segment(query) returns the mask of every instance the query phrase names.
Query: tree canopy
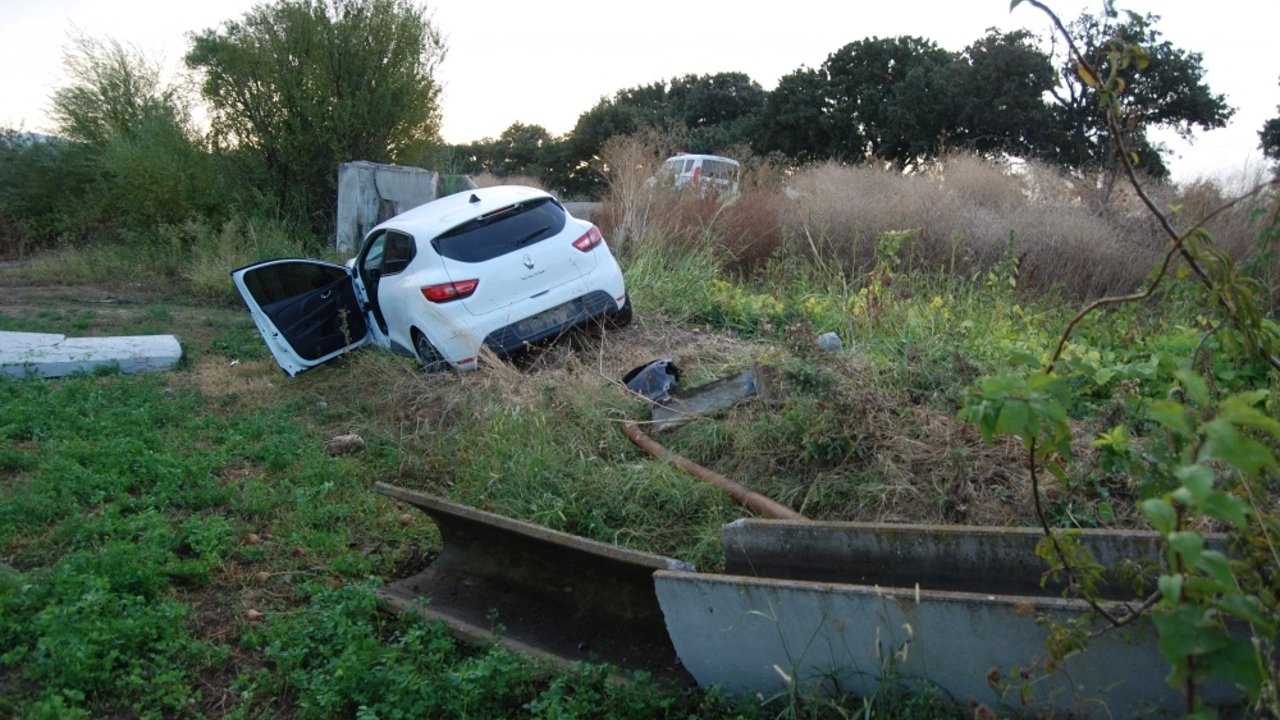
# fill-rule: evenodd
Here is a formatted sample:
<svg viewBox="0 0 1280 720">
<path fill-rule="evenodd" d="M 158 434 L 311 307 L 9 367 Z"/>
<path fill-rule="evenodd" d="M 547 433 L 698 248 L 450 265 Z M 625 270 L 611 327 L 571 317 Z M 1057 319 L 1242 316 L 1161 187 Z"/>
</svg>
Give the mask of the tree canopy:
<svg viewBox="0 0 1280 720">
<path fill-rule="evenodd" d="M 850 43 L 829 56 L 823 66 L 828 82 L 832 146 L 830 154 L 848 161 L 859 161 L 869 156 L 906 164 L 917 158 L 934 154 L 948 118 L 945 105 L 937 100 L 945 96 L 945 72 L 953 57 L 951 53 L 922 38 L 903 36 L 888 39 L 872 38 Z"/>
<path fill-rule="evenodd" d="M 1260 132 L 1261 146 L 1266 156 L 1276 160 L 1280 161 L 1280 115 L 1267 121 Z M 1277 106 L 1277 112 L 1280 113 L 1280 106 Z"/>
<path fill-rule="evenodd" d="M 1125 86 L 1118 99 L 1129 146 L 1139 157 L 1142 168 L 1157 178 L 1169 174 L 1158 149 L 1148 135 L 1153 128 L 1168 128 L 1189 139 L 1195 128 L 1206 130 L 1224 127 L 1234 112 L 1222 95 L 1213 93 L 1205 82 L 1201 54 L 1172 46 L 1155 27 L 1160 16 L 1127 14 L 1122 19 L 1084 14 L 1071 23 L 1069 30 L 1082 44 L 1081 50 L 1103 75 L 1114 65 Z M 1071 166 L 1093 165 L 1114 167 L 1114 145 L 1103 114 L 1073 59 L 1059 58 L 1061 84 L 1053 91 L 1061 136 L 1058 142 L 1058 161 Z M 1140 45 L 1146 57 L 1145 66 L 1125 62 L 1118 48 L 1125 43 Z"/>
<path fill-rule="evenodd" d="M 444 38 L 422 9 L 405 0 L 280 0 L 274 4 L 257 6 L 238 20 L 195 34 L 185 62 L 203 73 L 202 94 L 209 104 L 215 131 L 227 141 L 256 151 L 271 179 L 278 199 L 305 212 L 317 227 L 326 226 L 332 216 L 338 163 L 354 160 L 395 161 L 409 157 L 427 143 L 438 142 L 440 85 L 434 74 L 446 51 Z"/>
<path fill-rule="evenodd" d="M 98 146 L 105 143 L 112 135 L 129 132 L 156 115 L 166 116 L 176 121 L 185 120 L 185 113 L 179 106 L 176 91 L 162 82 L 159 66 L 149 61 L 139 52 L 112 39 L 102 40 L 80 35 L 73 38 L 64 55 L 64 65 L 70 82 L 53 93 L 53 114 L 61 137 Z"/>
<path fill-rule="evenodd" d="M 1043 95 L 1054 84 L 1055 74 L 1048 56 L 1033 45 L 1026 31 L 1002 34 L 993 31 L 960 54 L 951 53 L 920 37 L 875 38 L 850 43 L 831 55 L 819 70 L 802 68 L 783 78 L 764 103 L 756 149 L 763 152 L 778 151 L 801 162 L 830 157 L 851 161 L 875 158 L 906 166 L 934 156 L 947 147 L 962 147 L 984 153 L 1045 154 L 1051 144 L 1049 132 L 1052 118 Z"/>
<path fill-rule="evenodd" d="M 754 126 L 751 121 L 764 106 L 766 94 L 760 85 L 743 73 L 727 72 L 707 75 L 686 75 L 670 81 L 661 81 L 620 90 L 609 98 L 604 98 L 580 116 L 572 131 L 565 140 L 562 166 L 569 174 L 564 179 L 566 185 L 578 191 L 589 191 L 599 186 L 599 172 L 593 164 L 605 142 L 616 135 L 627 135 L 650 129 L 687 131 L 688 152 L 716 152 L 735 144 L 748 142 Z"/>
<path fill-rule="evenodd" d="M 1052 110 L 1043 98 L 1056 83 L 1056 75 L 1049 56 L 1037 47 L 1031 34 L 1024 30 L 1005 33 L 989 30 L 987 35 L 971 45 L 951 64 L 945 95 L 950 96 L 952 117 L 948 140 L 950 146 L 968 149 L 984 154 L 1005 153 L 1023 157 L 1045 157 L 1053 154 L 1055 147 Z"/>
</svg>

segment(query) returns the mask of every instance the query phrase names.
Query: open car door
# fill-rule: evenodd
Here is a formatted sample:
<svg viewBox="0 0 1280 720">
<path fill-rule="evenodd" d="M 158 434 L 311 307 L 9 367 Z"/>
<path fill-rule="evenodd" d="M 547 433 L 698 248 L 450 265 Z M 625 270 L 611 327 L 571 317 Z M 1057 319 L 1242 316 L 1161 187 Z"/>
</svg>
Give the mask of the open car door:
<svg viewBox="0 0 1280 720">
<path fill-rule="evenodd" d="M 351 270 L 343 266 L 318 260 L 290 258 L 266 261 L 231 271 L 232 279 L 270 350 L 286 373 L 292 376 L 328 361 L 346 352 L 370 343 L 372 339 L 366 318 L 356 294 Z"/>
</svg>

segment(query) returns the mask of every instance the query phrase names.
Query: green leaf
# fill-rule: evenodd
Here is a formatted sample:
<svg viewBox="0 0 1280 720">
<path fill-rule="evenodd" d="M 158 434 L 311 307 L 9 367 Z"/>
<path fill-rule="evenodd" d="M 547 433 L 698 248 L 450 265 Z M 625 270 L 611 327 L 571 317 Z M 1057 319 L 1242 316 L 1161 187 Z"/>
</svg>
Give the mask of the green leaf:
<svg viewBox="0 0 1280 720">
<path fill-rule="evenodd" d="M 1198 568 L 1224 588 L 1224 592 L 1230 591 L 1235 585 L 1235 580 L 1232 574 L 1229 560 L 1222 553 L 1212 550 L 1204 550 L 1199 556 L 1195 564 Z"/>
<path fill-rule="evenodd" d="M 1172 552 L 1182 559 L 1184 567 L 1195 567 L 1204 549 L 1204 540 L 1200 533 L 1192 531 L 1171 532 L 1168 537 L 1168 543 Z"/>
<path fill-rule="evenodd" d="M 1247 503 L 1241 498 L 1223 491 L 1217 491 L 1210 494 L 1206 499 L 1202 509 L 1203 513 L 1211 517 L 1231 524 L 1241 530 L 1246 529 L 1247 523 L 1247 518 L 1251 511 Z"/>
<path fill-rule="evenodd" d="M 1056 479 L 1065 484 L 1068 482 L 1068 474 L 1066 469 L 1061 463 L 1046 459 L 1043 465 L 1044 469 L 1052 475 Z"/>
<path fill-rule="evenodd" d="M 1196 635 L 1195 628 L 1199 620 L 1198 614 L 1190 607 L 1182 605 L 1169 612 L 1158 612 L 1151 615 L 1158 632 L 1158 646 L 1162 654 L 1171 665 L 1177 666 L 1187 657 L 1193 654 L 1196 648 Z M 1179 576 L 1161 576 L 1160 586 L 1166 600 L 1177 595 L 1166 590 L 1165 581 Z"/>
<path fill-rule="evenodd" d="M 1260 606 L 1257 597 L 1237 593 L 1225 596 L 1214 605 L 1223 612 L 1256 626 L 1257 631 L 1264 636 L 1274 633 L 1275 625 Z"/>
<path fill-rule="evenodd" d="M 1259 410 L 1256 406 L 1266 400 L 1269 394 L 1269 390 L 1257 390 L 1232 396 L 1223 401 L 1219 410 L 1219 418 L 1235 426 L 1252 428 L 1266 432 L 1276 438 L 1280 438 L 1280 422 Z"/>
<path fill-rule="evenodd" d="M 1152 402 L 1148 409 L 1147 414 L 1150 419 L 1183 438 L 1189 439 L 1195 436 L 1195 426 L 1189 410 L 1185 406 L 1172 401 L 1162 400 Z"/>
<path fill-rule="evenodd" d="M 1028 434 L 1031 416 L 1029 407 L 1025 402 L 1017 400 L 1011 400 L 1006 402 L 1000 411 L 995 427 L 997 433 L 1016 435 L 1029 439 L 1035 435 L 1033 430 Z"/>
<path fill-rule="evenodd" d="M 1211 401 L 1207 384 L 1198 374 L 1185 370 L 1176 371 L 1175 376 L 1182 385 L 1187 397 L 1201 407 L 1207 407 Z"/>
<path fill-rule="evenodd" d="M 1168 574 L 1159 576 L 1157 583 L 1163 601 L 1166 605 L 1175 606 L 1181 602 L 1181 598 L 1184 581 L 1184 576 L 1181 574 Z"/>
<path fill-rule="evenodd" d="M 1181 483 L 1182 488 L 1186 490 L 1189 502 L 1183 502 L 1190 507 L 1198 509 L 1203 505 L 1213 488 L 1214 480 L 1214 473 L 1210 467 L 1199 464 L 1194 464 L 1178 468 L 1175 472 L 1175 476 Z"/>
<path fill-rule="evenodd" d="M 1208 670 L 1212 675 L 1232 681 L 1246 691 L 1252 703 L 1258 699 L 1262 685 L 1266 677 L 1266 671 L 1257 651 L 1246 640 L 1234 640 L 1220 650 L 1209 655 L 1207 659 Z"/>
<path fill-rule="evenodd" d="M 1138 45 L 1134 45 L 1130 47 L 1134 58 L 1134 62 L 1138 70 L 1146 70 L 1149 66 L 1150 62 L 1150 58 L 1145 49 Z"/>
<path fill-rule="evenodd" d="M 1107 448 L 1117 452 L 1122 452 L 1128 448 L 1130 439 L 1130 435 L 1127 429 L 1124 425 L 1117 425 L 1109 431 L 1103 432 L 1092 442 L 1092 446 L 1096 448 Z"/>
<path fill-rule="evenodd" d="M 1167 535 L 1175 531 L 1177 524 L 1177 513 L 1172 504 L 1162 498 L 1151 498 L 1140 503 L 1140 507 L 1155 529 L 1163 535 Z"/>
<path fill-rule="evenodd" d="M 1203 427 L 1207 440 L 1201 447 L 1200 456 L 1204 458 L 1216 458 L 1227 462 L 1251 476 L 1257 476 L 1263 468 L 1275 470 L 1278 466 L 1275 457 L 1265 445 L 1249 437 L 1239 429 L 1217 417 Z"/>
</svg>

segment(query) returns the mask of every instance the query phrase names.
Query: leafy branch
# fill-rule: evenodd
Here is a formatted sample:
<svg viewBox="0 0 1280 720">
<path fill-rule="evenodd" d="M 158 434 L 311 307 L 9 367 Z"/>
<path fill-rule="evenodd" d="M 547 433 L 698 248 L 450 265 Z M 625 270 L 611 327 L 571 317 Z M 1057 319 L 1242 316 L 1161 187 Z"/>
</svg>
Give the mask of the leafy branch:
<svg viewBox="0 0 1280 720">
<path fill-rule="evenodd" d="M 1229 254 L 1214 246 L 1205 225 L 1216 216 L 1280 186 L 1280 178 L 1261 183 L 1207 213 L 1184 231 L 1176 230 L 1172 216 L 1158 206 L 1136 174 L 1137 156 L 1126 142 L 1135 119 L 1126 117 L 1123 101 L 1126 83 L 1122 70 L 1143 70 L 1150 60 L 1143 48 L 1118 36 L 1102 46 L 1094 58 L 1087 57 L 1055 13 L 1039 0 L 1013 0 L 1011 8 L 1025 2 L 1047 14 L 1066 43 L 1080 79 L 1097 97 L 1119 163 L 1130 186 L 1170 240 L 1169 249 L 1143 289 L 1131 294 L 1101 298 L 1085 306 L 1068 322 L 1042 371 L 1026 378 L 1000 376 L 983 379 L 960 416 L 977 424 L 989 442 L 997 434 L 1019 436 L 1027 450 L 1034 512 L 1047 540 L 1039 552 L 1067 579 L 1068 593 L 1083 599 L 1110 629 L 1149 616 L 1158 631 L 1160 651 L 1172 667 L 1168 682 L 1181 689 L 1189 716 L 1213 717 L 1199 688 L 1212 675 L 1231 681 L 1244 690 L 1252 703 L 1276 704 L 1275 655 L 1277 606 L 1274 589 L 1278 520 L 1259 494 L 1280 470 L 1273 448 L 1280 444 L 1280 422 L 1260 408 L 1273 394 L 1267 389 L 1245 390 L 1222 398 L 1188 365 L 1175 373 L 1177 394 L 1149 404 L 1146 417 L 1163 431 L 1164 447 L 1153 456 L 1133 454 L 1123 425 L 1097 439 L 1095 446 L 1138 459 L 1132 465 L 1159 494 L 1141 501 L 1138 506 L 1165 542 L 1166 563 L 1155 590 L 1134 608 L 1123 603 L 1119 611 L 1102 606 L 1096 588 L 1103 570 L 1077 542 L 1054 530 L 1041 500 L 1042 475 L 1046 472 L 1065 482 L 1072 441 L 1066 410 L 1075 398 L 1069 381 L 1059 375 L 1070 340 L 1082 322 L 1102 309 L 1151 299 L 1168 276 L 1175 259 L 1181 259 L 1201 290 L 1201 303 L 1221 317 L 1212 330 L 1241 362 L 1260 362 L 1271 370 L 1272 383 L 1280 376 L 1280 327 L 1266 318 L 1264 304 L 1271 292 Z M 1232 529 L 1243 549 L 1235 560 L 1208 546 L 1202 528 L 1215 525 Z M 1280 235 L 1280 207 L 1262 234 L 1262 243 L 1274 243 Z"/>
</svg>

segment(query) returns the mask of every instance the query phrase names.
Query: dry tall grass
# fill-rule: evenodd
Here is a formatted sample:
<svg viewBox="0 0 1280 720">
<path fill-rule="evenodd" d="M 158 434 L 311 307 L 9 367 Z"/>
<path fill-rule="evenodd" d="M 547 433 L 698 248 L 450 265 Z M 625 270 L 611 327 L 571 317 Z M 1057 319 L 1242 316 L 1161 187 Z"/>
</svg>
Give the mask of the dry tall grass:
<svg viewBox="0 0 1280 720">
<path fill-rule="evenodd" d="M 757 168 L 759 182 L 745 181 L 743 195 L 725 204 L 691 194 L 664 192 L 645 184 L 666 152 L 649 138 L 617 138 L 607 146 L 611 191 L 598 217 L 612 241 L 622 247 L 656 240 L 677 245 L 709 244 L 722 250 L 725 266 L 749 274 L 771 257 L 811 263 L 855 278 L 873 267 L 877 239 L 887 232 L 912 230 L 899 255 L 902 270 L 973 277 L 989 270 L 1012 255 L 1017 259 L 1021 289 L 1039 294 L 1057 288 L 1078 299 L 1131 291 L 1140 286 L 1168 248 L 1168 239 L 1134 193 L 1123 186 L 1104 195 L 1096 184 L 1040 163 L 1002 164 L 967 154 L 950 154 L 922 171 L 909 175 L 884 167 L 830 163 L 803 168 L 788 177 L 768 163 L 750 157 L 743 166 Z M 1224 202 L 1228 193 L 1214 184 L 1200 183 L 1184 188 L 1152 184 L 1150 191 L 1182 228 Z M 1255 206 L 1243 204 L 1213 218 L 1206 226 L 1217 244 L 1238 258 L 1252 252 L 1259 227 L 1250 218 Z"/>
<path fill-rule="evenodd" d="M 625 256 L 644 242 L 662 242 L 681 250 L 710 245 L 721 251 L 726 264 L 736 269 L 750 270 L 759 260 L 772 256 L 781 246 L 782 217 L 786 206 L 785 197 L 779 191 L 782 173 L 777 166 L 739 151 L 737 157 L 743 158 L 742 193 L 737 196 L 706 195 L 691 185 L 678 193 L 656 182 L 657 171 L 662 161 L 678 150 L 679 135 L 648 133 L 636 136 L 616 137 L 607 142 L 602 151 L 609 191 L 596 218 L 615 251 Z"/>
<path fill-rule="evenodd" d="M 951 155 L 925 173 L 910 175 L 876 167 L 827 164 L 803 170 L 791 182 L 797 196 L 784 222 L 789 251 L 809 255 L 817 253 L 823 261 L 855 274 L 871 268 L 878 236 L 890 231 L 914 230 L 900 257 L 904 269 L 969 276 L 989 270 L 1012 252 L 1018 260 L 1021 287 L 1037 292 L 1059 285 L 1078 298 L 1132 290 L 1159 259 L 1162 246 L 1087 208 L 1066 179 L 1041 167 L 1030 173 L 1015 173 L 990 162 L 966 155 Z"/>
</svg>

